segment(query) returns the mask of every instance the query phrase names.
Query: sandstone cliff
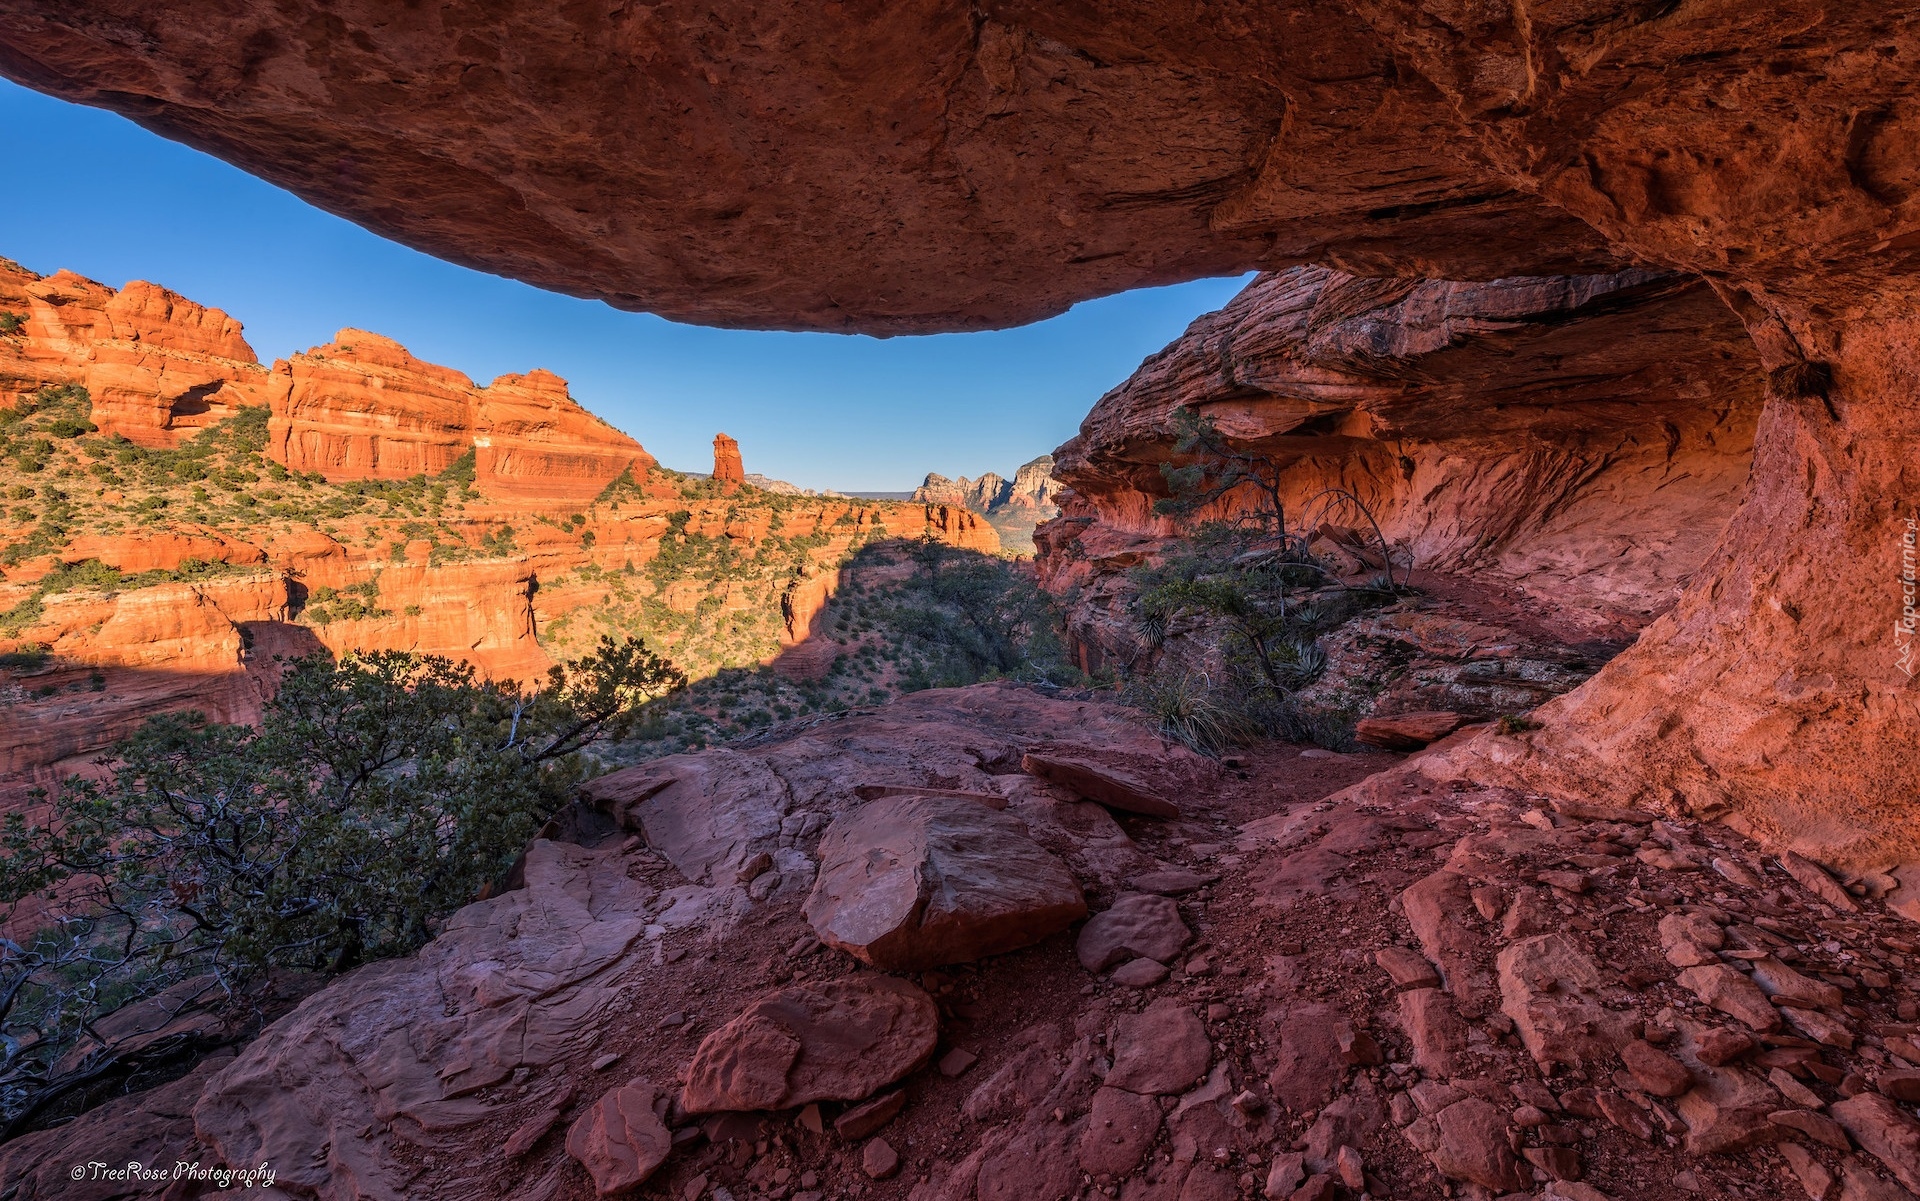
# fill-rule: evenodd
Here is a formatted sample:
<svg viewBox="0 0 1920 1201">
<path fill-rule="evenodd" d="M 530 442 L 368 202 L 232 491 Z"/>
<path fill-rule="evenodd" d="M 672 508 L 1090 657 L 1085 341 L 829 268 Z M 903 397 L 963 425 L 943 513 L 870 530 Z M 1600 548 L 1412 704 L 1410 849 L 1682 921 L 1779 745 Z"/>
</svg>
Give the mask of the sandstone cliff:
<svg viewBox="0 0 1920 1201">
<path fill-rule="evenodd" d="M 539 5 L 396 19 L 358 7 L 320 24 L 266 5 L 173 5 L 161 19 L 133 0 L 38 1 L 0 31 L 0 70 L 45 91 L 118 110 L 413 244 L 539 283 L 695 321 L 885 332 L 983 327 L 1058 312 L 1076 300 L 1146 283 L 1317 261 L 1357 275 L 1429 280 L 1594 275 L 1637 264 L 1706 278 L 1743 325 L 1771 384 L 1756 426 L 1752 479 L 1714 552 L 1673 609 L 1588 685 L 1555 706 L 1509 767 L 1542 788 L 1707 813 L 1748 813 L 1757 831 L 1863 862 L 1919 859 L 1908 801 L 1884 790 L 1920 752 L 1911 651 L 1891 595 L 1920 469 L 1920 426 L 1909 380 L 1920 263 L 1920 76 L 1909 27 L 1916 5 L 1597 3 L 1482 7 L 1376 0 L 1352 4 L 987 6 L 940 3 L 873 14 L 740 4 L 556 19 Z M 256 51 L 234 55 L 236 21 Z"/>
<path fill-rule="evenodd" d="M 503 376 L 482 389 L 458 371 L 418 360 L 393 340 L 360 330 L 342 330 L 334 342 L 274 364 L 269 456 L 294 471 L 317 472 L 330 479 L 403 479 L 417 474 L 438 475 L 471 452 L 477 480 L 499 493 L 556 500 L 585 500 L 628 470 L 643 476 L 654 461 L 638 444 L 581 408 L 569 395 L 565 381 L 546 371 Z"/>
<path fill-rule="evenodd" d="M 68 271 L 42 278 L 7 260 L 0 260 L 0 313 L 11 313 L 19 322 L 13 333 L 0 334 L 0 407 L 49 383 L 85 386 L 94 398 L 92 421 L 105 433 L 118 434 L 144 446 L 170 446 L 247 406 L 264 404 L 271 390 L 267 373 L 243 338 L 241 324 L 219 310 L 205 308 L 163 288 L 137 280 L 118 292 Z"/>
<path fill-rule="evenodd" d="M 488 675 L 532 678 L 611 631 L 640 633 L 695 674 L 757 663 L 806 638 L 848 555 L 875 542 L 933 537 L 960 548 L 997 551 L 994 530 L 961 507 L 777 495 L 734 485 L 732 493 L 658 468 L 640 445 L 581 409 L 551 372 L 503 376 L 483 388 L 377 334 L 347 329 L 332 343 L 262 369 L 231 319 L 147 284 L 114 292 L 66 273 L 43 279 L 15 270 L 0 310 L 26 314 L 12 334 L 1 335 L 0 497 L 0 692 L 11 736 L 0 751 L 0 809 L 92 763 L 104 749 L 158 711 L 198 708 L 218 720 L 249 721 L 278 676 L 274 656 L 398 647 L 468 660 Z M 96 406 L 63 385 L 106 390 Z"/>
</svg>

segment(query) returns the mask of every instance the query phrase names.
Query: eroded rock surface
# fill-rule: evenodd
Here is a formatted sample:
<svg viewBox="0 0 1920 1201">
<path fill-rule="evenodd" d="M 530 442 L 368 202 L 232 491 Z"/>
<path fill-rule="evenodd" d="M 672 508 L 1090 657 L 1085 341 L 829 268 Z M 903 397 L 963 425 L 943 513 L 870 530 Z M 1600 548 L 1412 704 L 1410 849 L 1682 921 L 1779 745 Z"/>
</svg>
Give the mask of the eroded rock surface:
<svg viewBox="0 0 1920 1201">
<path fill-rule="evenodd" d="M 1094 1184 L 1127 1198 L 1236 1200 L 1279 1178 L 1290 1188 L 1428 1200 L 1486 1189 L 1538 1198 L 1679 1200 L 1705 1181 L 1738 1181 L 1743 1197 L 1799 1201 L 1806 1178 L 1896 1198 L 1920 1093 L 1920 936 L 1872 896 L 1837 910 L 1755 844 L 1723 828 L 1594 808 L 1578 817 L 1501 786 L 1435 786 L 1383 755 L 1312 758 L 1269 747 L 1191 791 L 1204 816 L 1123 821 L 1018 770 L 1037 727 L 1072 728 L 1085 747 L 1146 756 L 1154 742 L 1122 709 L 1000 685 L 914 695 L 877 712 L 797 722 L 739 746 L 601 778 L 594 788 L 619 827 L 590 846 L 536 842 L 522 888 L 465 909 L 419 957 L 368 966 L 316 994 L 225 1063 L 1 1150 L 16 1165 L 119 1139 L 158 1159 L 271 1160 L 288 1195 L 427 1198 L 584 1197 L 663 1158 L 641 1185 L 663 1196 L 846 1193 L 912 1201 L 1017 1201 Z M 803 911 L 829 826 L 898 797 L 860 795 L 917 781 L 1026 828 L 1109 914 L 1131 895 L 1168 911 L 1183 932 L 1155 978 L 1128 983 L 1082 964 L 1067 934 L 989 958 L 891 977 L 817 943 Z M 1756 1029 L 1698 996 L 1661 952 L 1675 932 L 1764 997 L 1757 976 L 1847 1039 Z M 684 839 L 648 805 L 700 779 L 675 806 L 749 815 Z M 35 1166 L 22 1197 L 101 1196 Z M 1532 903 L 1555 928 L 1509 927 L 1509 910 Z M 1433 905 L 1393 901 L 1438 874 Z M 1177 883 L 1172 896 L 1125 891 L 1153 875 Z M 677 1106 L 634 1081 L 684 1082 Z M 1486 981 L 1472 1006 L 1443 985 Z M 1284 908 L 1271 900 L 1279 876 L 1291 881 Z"/>
<path fill-rule="evenodd" d="M 915 970 L 975 960 L 1035 943 L 1087 915 L 1080 887 L 1061 861 L 1028 838 L 1020 823 L 970 798 L 904 795 L 876 800 L 832 823 L 820 839 L 820 870 L 804 911 L 821 940 L 884 970 Z"/>
</svg>

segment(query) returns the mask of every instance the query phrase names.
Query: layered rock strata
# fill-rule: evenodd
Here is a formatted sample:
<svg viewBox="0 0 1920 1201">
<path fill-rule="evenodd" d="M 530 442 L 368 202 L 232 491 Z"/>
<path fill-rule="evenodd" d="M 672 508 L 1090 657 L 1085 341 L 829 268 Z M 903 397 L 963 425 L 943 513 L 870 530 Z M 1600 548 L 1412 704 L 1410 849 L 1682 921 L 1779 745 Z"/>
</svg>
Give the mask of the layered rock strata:
<svg viewBox="0 0 1920 1201">
<path fill-rule="evenodd" d="M 1738 813 L 1759 833 L 1863 864 L 1915 857 L 1909 801 L 1883 789 L 1920 751 L 1898 580 L 1920 457 L 1911 365 L 1920 256 L 1920 62 L 1909 27 L 1914 5 L 1598 4 L 1458 9 L 1410 0 L 1208 8 L 1099 4 L 1052 9 L 936 3 L 873 15 L 742 6 L 559 18 L 532 7 L 392 16 L 362 4 L 319 24 L 266 6 L 172 5 L 161 15 L 130 0 L 29 4 L 0 36 L 0 69 L 35 88 L 121 111 L 377 229 L 456 259 L 623 304 L 705 322 L 894 332 L 1002 325 L 1059 311 L 1077 299 L 1148 283 L 1313 261 L 1368 276 L 1474 280 L 1598 273 L 1635 265 L 1705 277 L 1745 327 L 1770 387 L 1757 422 L 1751 484 L 1696 580 L 1635 648 L 1551 711 L 1510 769 L 1540 786 L 1707 813 Z"/>
</svg>

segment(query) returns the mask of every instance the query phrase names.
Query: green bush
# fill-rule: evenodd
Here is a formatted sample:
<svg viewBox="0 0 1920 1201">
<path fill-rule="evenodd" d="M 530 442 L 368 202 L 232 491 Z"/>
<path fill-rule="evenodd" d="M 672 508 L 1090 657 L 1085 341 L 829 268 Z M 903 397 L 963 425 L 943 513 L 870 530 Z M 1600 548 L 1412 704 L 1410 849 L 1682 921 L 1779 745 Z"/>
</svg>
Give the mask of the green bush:
<svg viewBox="0 0 1920 1201">
<path fill-rule="evenodd" d="M 212 724 L 196 715 L 158 716 L 113 750 L 118 764 L 107 781 L 68 780 L 43 825 L 9 813 L 0 840 L 0 903 L 43 894 L 53 919 L 37 937 L 0 944 L 0 1140 L 76 1083 L 111 1069 L 117 1051 L 110 1046 L 72 1069 L 61 1057 L 113 1009 L 172 988 L 252 1005 L 271 974 L 282 971 L 337 972 L 374 958 L 411 952 L 433 935 L 444 917 L 501 875 L 581 777 L 580 750 L 596 737 L 619 737 L 632 727 L 642 706 L 684 685 L 683 675 L 640 643 L 603 641 L 595 653 L 559 668 L 538 691 L 477 679 L 470 666 L 431 656 L 386 651 L 338 661 L 315 655 L 292 664 L 257 728 Z"/>
</svg>

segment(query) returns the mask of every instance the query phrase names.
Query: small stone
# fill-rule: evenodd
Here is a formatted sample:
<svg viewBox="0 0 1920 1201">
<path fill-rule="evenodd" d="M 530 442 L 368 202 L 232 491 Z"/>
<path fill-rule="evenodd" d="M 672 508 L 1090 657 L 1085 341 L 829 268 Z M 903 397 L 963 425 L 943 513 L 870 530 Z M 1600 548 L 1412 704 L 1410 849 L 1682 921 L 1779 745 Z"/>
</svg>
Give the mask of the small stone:
<svg viewBox="0 0 1920 1201">
<path fill-rule="evenodd" d="M 1749 1033 L 1728 1028 L 1713 1028 L 1701 1035 L 1697 1042 L 1696 1053 L 1701 1062 L 1714 1067 L 1724 1066 L 1737 1060 L 1754 1050 L 1759 1044 Z"/>
<path fill-rule="evenodd" d="M 1166 964 L 1191 940 L 1192 934 L 1180 916 L 1177 903 L 1166 897 L 1142 893 L 1120 895 L 1111 907 L 1093 916 L 1082 928 L 1075 951 L 1083 966 L 1090 972 L 1100 972 L 1133 957 L 1146 957 Z"/>
<path fill-rule="evenodd" d="M 602 1071 L 618 1062 L 621 1057 L 618 1053 L 607 1053 L 596 1058 L 591 1064 L 591 1069 L 596 1072 Z"/>
<path fill-rule="evenodd" d="M 1789 852 L 1779 857 L 1780 864 L 1795 880 L 1821 900 L 1844 912 L 1858 912 L 1858 906 L 1852 897 L 1820 866 L 1795 853 Z"/>
<path fill-rule="evenodd" d="M 1114 970 L 1109 979 L 1111 983 L 1124 987 L 1140 990 L 1159 984 L 1168 978 L 1171 969 L 1156 960 L 1148 958 L 1138 958 L 1129 961 Z"/>
<path fill-rule="evenodd" d="M 937 1067 L 942 1075 L 951 1078 L 959 1076 L 977 1061 L 978 1056 L 963 1049 L 953 1048 L 938 1060 Z"/>
<path fill-rule="evenodd" d="M 1572 1147 L 1558 1146 L 1525 1147 L 1522 1153 L 1528 1162 L 1551 1178 L 1557 1180 L 1577 1180 L 1583 1173 L 1583 1165 L 1578 1151 Z"/>
<path fill-rule="evenodd" d="M 1826 1116 L 1803 1109 L 1775 1111 L 1769 1115 L 1770 1123 L 1784 1129 L 1792 1130 L 1841 1151 L 1851 1150 L 1851 1144 L 1845 1131 L 1840 1125 Z"/>
<path fill-rule="evenodd" d="M 1693 1084 L 1691 1073 L 1680 1060 L 1642 1040 L 1633 1040 L 1623 1045 L 1621 1055 L 1633 1079 L 1643 1091 L 1659 1097 L 1676 1097 L 1686 1092 Z"/>
<path fill-rule="evenodd" d="M 1769 1032 L 1779 1029 L 1781 1018 L 1763 992 L 1745 976 L 1724 965 L 1712 965 L 1684 969 L 1677 977 L 1678 983 L 1692 991 L 1705 1003 L 1761 1032 Z"/>
<path fill-rule="evenodd" d="M 1822 1012 L 1790 1006 L 1780 1006 L 1779 1012 L 1787 1018 L 1790 1024 L 1802 1034 L 1823 1044 L 1850 1051 L 1854 1044 L 1854 1034 L 1847 1024 Z"/>
<path fill-rule="evenodd" d="M 875 1180 L 887 1180 L 898 1172 L 900 1165 L 900 1156 L 884 1139 L 875 1138 L 867 1143 L 862 1152 L 862 1168 L 866 1175 Z"/>
<path fill-rule="evenodd" d="M 1335 1158 L 1335 1172 L 1347 1189 L 1357 1193 L 1365 1187 L 1365 1178 L 1363 1162 L 1359 1152 L 1350 1146 L 1342 1146 L 1338 1151 Z"/>
<path fill-rule="evenodd" d="M 1342 1061 L 1350 1065 L 1365 1066 L 1376 1066 L 1384 1063 L 1384 1055 L 1377 1041 L 1368 1033 L 1354 1029 L 1350 1023 L 1342 1022 L 1335 1027 L 1335 1039 Z"/>
<path fill-rule="evenodd" d="M 1269 1167 L 1263 1190 L 1264 1197 L 1271 1201 L 1289 1201 L 1293 1193 L 1305 1180 L 1304 1156 L 1296 1151 L 1275 1155 Z"/>
<path fill-rule="evenodd" d="M 1203 1024 L 1192 1008 L 1171 997 L 1154 1000 L 1142 1014 L 1121 1016 L 1116 1022 L 1113 1040 L 1113 1064 L 1106 1077 L 1107 1085 L 1145 1094 L 1173 1095 L 1183 1092 L 1207 1075 L 1212 1050 Z"/>
<path fill-rule="evenodd" d="M 1901 1069 L 1881 1072 L 1876 1083 L 1880 1092 L 1896 1101 L 1907 1104 L 1920 1104 L 1920 1070 Z"/>
<path fill-rule="evenodd" d="M 1387 973 L 1397 989 L 1436 988 L 1442 983 L 1439 973 L 1425 957 L 1407 948 L 1389 945 L 1374 952 L 1375 963 Z"/>
<path fill-rule="evenodd" d="M 610 1196 L 632 1190 L 648 1178 L 665 1161 L 671 1149 L 671 1136 L 654 1111 L 655 1090 L 644 1080 L 638 1079 L 606 1093 L 575 1121 L 567 1136 L 566 1151 L 589 1171 L 599 1196 Z"/>
<path fill-rule="evenodd" d="M 1177 819 L 1182 815 L 1179 806 L 1158 793 L 1153 787 L 1132 774 L 1099 762 L 1090 756 L 1033 752 L 1022 756 L 1021 767 L 1027 774 L 1040 777 L 1111 809 L 1158 818 Z"/>
<path fill-rule="evenodd" d="M 1331 1173 L 1320 1173 L 1311 1177 L 1292 1194 L 1288 1201 L 1334 1201 L 1336 1194 L 1336 1179 Z"/>
<path fill-rule="evenodd" d="M 1806 1109 L 1818 1109 L 1824 1107 L 1824 1102 L 1811 1090 L 1797 1080 L 1787 1071 L 1779 1067 L 1774 1067 L 1769 1072 L 1769 1082 L 1794 1105 Z"/>
<path fill-rule="evenodd" d="M 1616 1127 L 1644 1141 L 1653 1141 L 1653 1127 L 1646 1114 L 1621 1094 L 1609 1090 L 1597 1093 L 1597 1103 L 1606 1119 Z"/>
<path fill-rule="evenodd" d="M 837 1135 L 849 1142 L 858 1141 L 881 1129 L 904 1109 L 907 1098 L 904 1090 L 896 1090 L 873 1098 L 843 1112 L 834 1119 L 834 1128 Z"/>
<path fill-rule="evenodd" d="M 1805 1190 L 1812 1201 L 1825 1201 L 1829 1198 L 1834 1181 L 1832 1176 L 1806 1148 L 1790 1141 L 1781 1143 L 1777 1148 L 1793 1180 Z"/>
<path fill-rule="evenodd" d="M 1231 1100 L 1232 1106 L 1240 1113 L 1250 1117 L 1263 1111 L 1266 1106 L 1265 1101 L 1257 1094 L 1249 1090 L 1243 1090 Z"/>
</svg>

